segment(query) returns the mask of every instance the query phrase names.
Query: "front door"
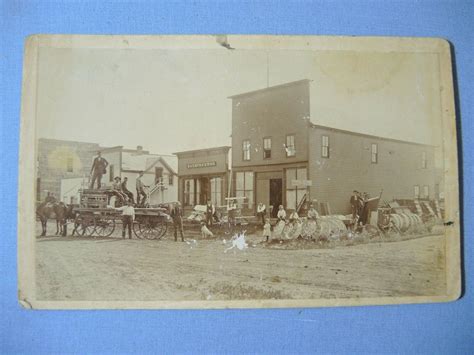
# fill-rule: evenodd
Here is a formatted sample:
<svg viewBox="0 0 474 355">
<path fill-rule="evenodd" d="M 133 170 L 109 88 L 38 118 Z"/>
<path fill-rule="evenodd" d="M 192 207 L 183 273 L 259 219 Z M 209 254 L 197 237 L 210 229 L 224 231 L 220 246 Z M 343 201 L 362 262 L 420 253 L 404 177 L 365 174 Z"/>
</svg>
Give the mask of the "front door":
<svg viewBox="0 0 474 355">
<path fill-rule="evenodd" d="M 207 204 L 207 200 L 210 199 L 209 182 L 209 178 L 205 177 L 199 179 L 200 183 L 200 191 L 199 204 L 203 205 L 206 204 Z"/>
<path fill-rule="evenodd" d="M 282 203 L 282 179 L 270 179 L 270 192 L 269 190 L 270 198 L 270 205 L 273 206 L 272 215 L 272 217 L 276 217 L 278 212 L 278 208 Z"/>
</svg>

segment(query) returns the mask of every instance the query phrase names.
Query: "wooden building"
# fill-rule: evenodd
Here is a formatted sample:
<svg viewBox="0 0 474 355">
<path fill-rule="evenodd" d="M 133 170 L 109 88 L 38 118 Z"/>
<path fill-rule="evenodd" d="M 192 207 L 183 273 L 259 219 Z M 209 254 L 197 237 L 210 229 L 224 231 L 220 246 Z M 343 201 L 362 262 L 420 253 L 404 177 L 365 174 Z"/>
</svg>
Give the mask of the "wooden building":
<svg viewBox="0 0 474 355">
<path fill-rule="evenodd" d="M 227 197 L 229 184 L 229 154 L 230 146 L 224 146 L 215 148 L 186 151 L 174 153 L 178 158 L 178 171 L 179 181 L 178 198 L 186 210 L 196 205 L 205 205 L 209 199 L 216 206 L 221 206 L 225 204 L 225 197 Z"/>
<path fill-rule="evenodd" d="M 349 199 L 353 189 L 376 196 L 383 190 L 383 199 L 438 198 L 440 191 L 439 172 L 434 163 L 435 146 L 373 136 L 316 125 L 317 117 L 311 117 L 310 80 L 302 80 L 232 96 L 232 190 L 233 195 L 247 197 L 243 206 L 249 212 L 254 211 L 257 203 L 262 202 L 267 206 L 273 207 L 273 215 L 281 203 L 288 209 L 298 209 L 305 201 L 316 200 L 329 203 L 332 213 L 350 213 Z"/>
</svg>

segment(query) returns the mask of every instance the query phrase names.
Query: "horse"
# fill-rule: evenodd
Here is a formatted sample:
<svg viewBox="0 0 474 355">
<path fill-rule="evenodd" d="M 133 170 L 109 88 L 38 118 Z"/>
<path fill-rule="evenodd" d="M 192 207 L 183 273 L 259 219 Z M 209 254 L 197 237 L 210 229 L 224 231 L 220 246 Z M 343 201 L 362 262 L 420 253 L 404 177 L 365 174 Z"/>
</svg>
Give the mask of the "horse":
<svg viewBox="0 0 474 355">
<path fill-rule="evenodd" d="M 67 220 L 72 214 L 72 205 L 68 206 L 62 202 L 56 203 L 46 203 L 46 202 L 39 205 L 36 211 L 36 213 L 40 220 L 42 225 L 42 232 L 41 236 L 45 236 L 47 231 L 47 223 L 48 219 L 56 219 L 56 235 L 66 236 L 66 224 Z"/>
</svg>

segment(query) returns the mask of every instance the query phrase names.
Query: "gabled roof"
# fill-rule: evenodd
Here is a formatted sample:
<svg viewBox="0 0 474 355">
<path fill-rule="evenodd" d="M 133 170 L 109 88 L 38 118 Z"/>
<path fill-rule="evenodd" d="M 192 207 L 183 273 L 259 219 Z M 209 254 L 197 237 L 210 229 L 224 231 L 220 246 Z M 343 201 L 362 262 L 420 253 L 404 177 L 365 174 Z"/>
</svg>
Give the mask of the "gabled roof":
<svg viewBox="0 0 474 355">
<path fill-rule="evenodd" d="M 144 170 L 142 171 L 146 172 L 150 171 L 153 167 L 155 167 L 158 162 L 159 162 L 173 175 L 177 175 L 177 174 L 167 162 L 161 157 L 158 158 Z"/>
</svg>

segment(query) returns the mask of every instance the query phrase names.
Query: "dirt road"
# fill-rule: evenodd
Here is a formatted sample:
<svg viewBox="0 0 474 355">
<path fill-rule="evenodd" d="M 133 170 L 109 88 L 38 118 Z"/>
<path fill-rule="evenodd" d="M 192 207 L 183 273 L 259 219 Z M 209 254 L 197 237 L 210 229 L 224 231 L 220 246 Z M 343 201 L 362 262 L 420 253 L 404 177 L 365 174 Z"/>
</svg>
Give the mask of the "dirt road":
<svg viewBox="0 0 474 355">
<path fill-rule="evenodd" d="M 250 247 L 244 251 L 223 252 L 230 244 L 224 244 L 222 239 L 182 243 L 167 239 L 159 241 L 114 238 L 94 239 L 63 237 L 47 237 L 37 238 L 36 249 L 36 262 L 37 300 L 141 300 L 260 299 L 284 298 L 291 299 L 424 295 L 444 293 L 445 283 L 444 236 L 429 236 L 400 242 L 372 243 L 326 249 L 294 250 L 281 250 L 269 249 L 257 243 L 254 248 L 249 236 Z"/>
</svg>

